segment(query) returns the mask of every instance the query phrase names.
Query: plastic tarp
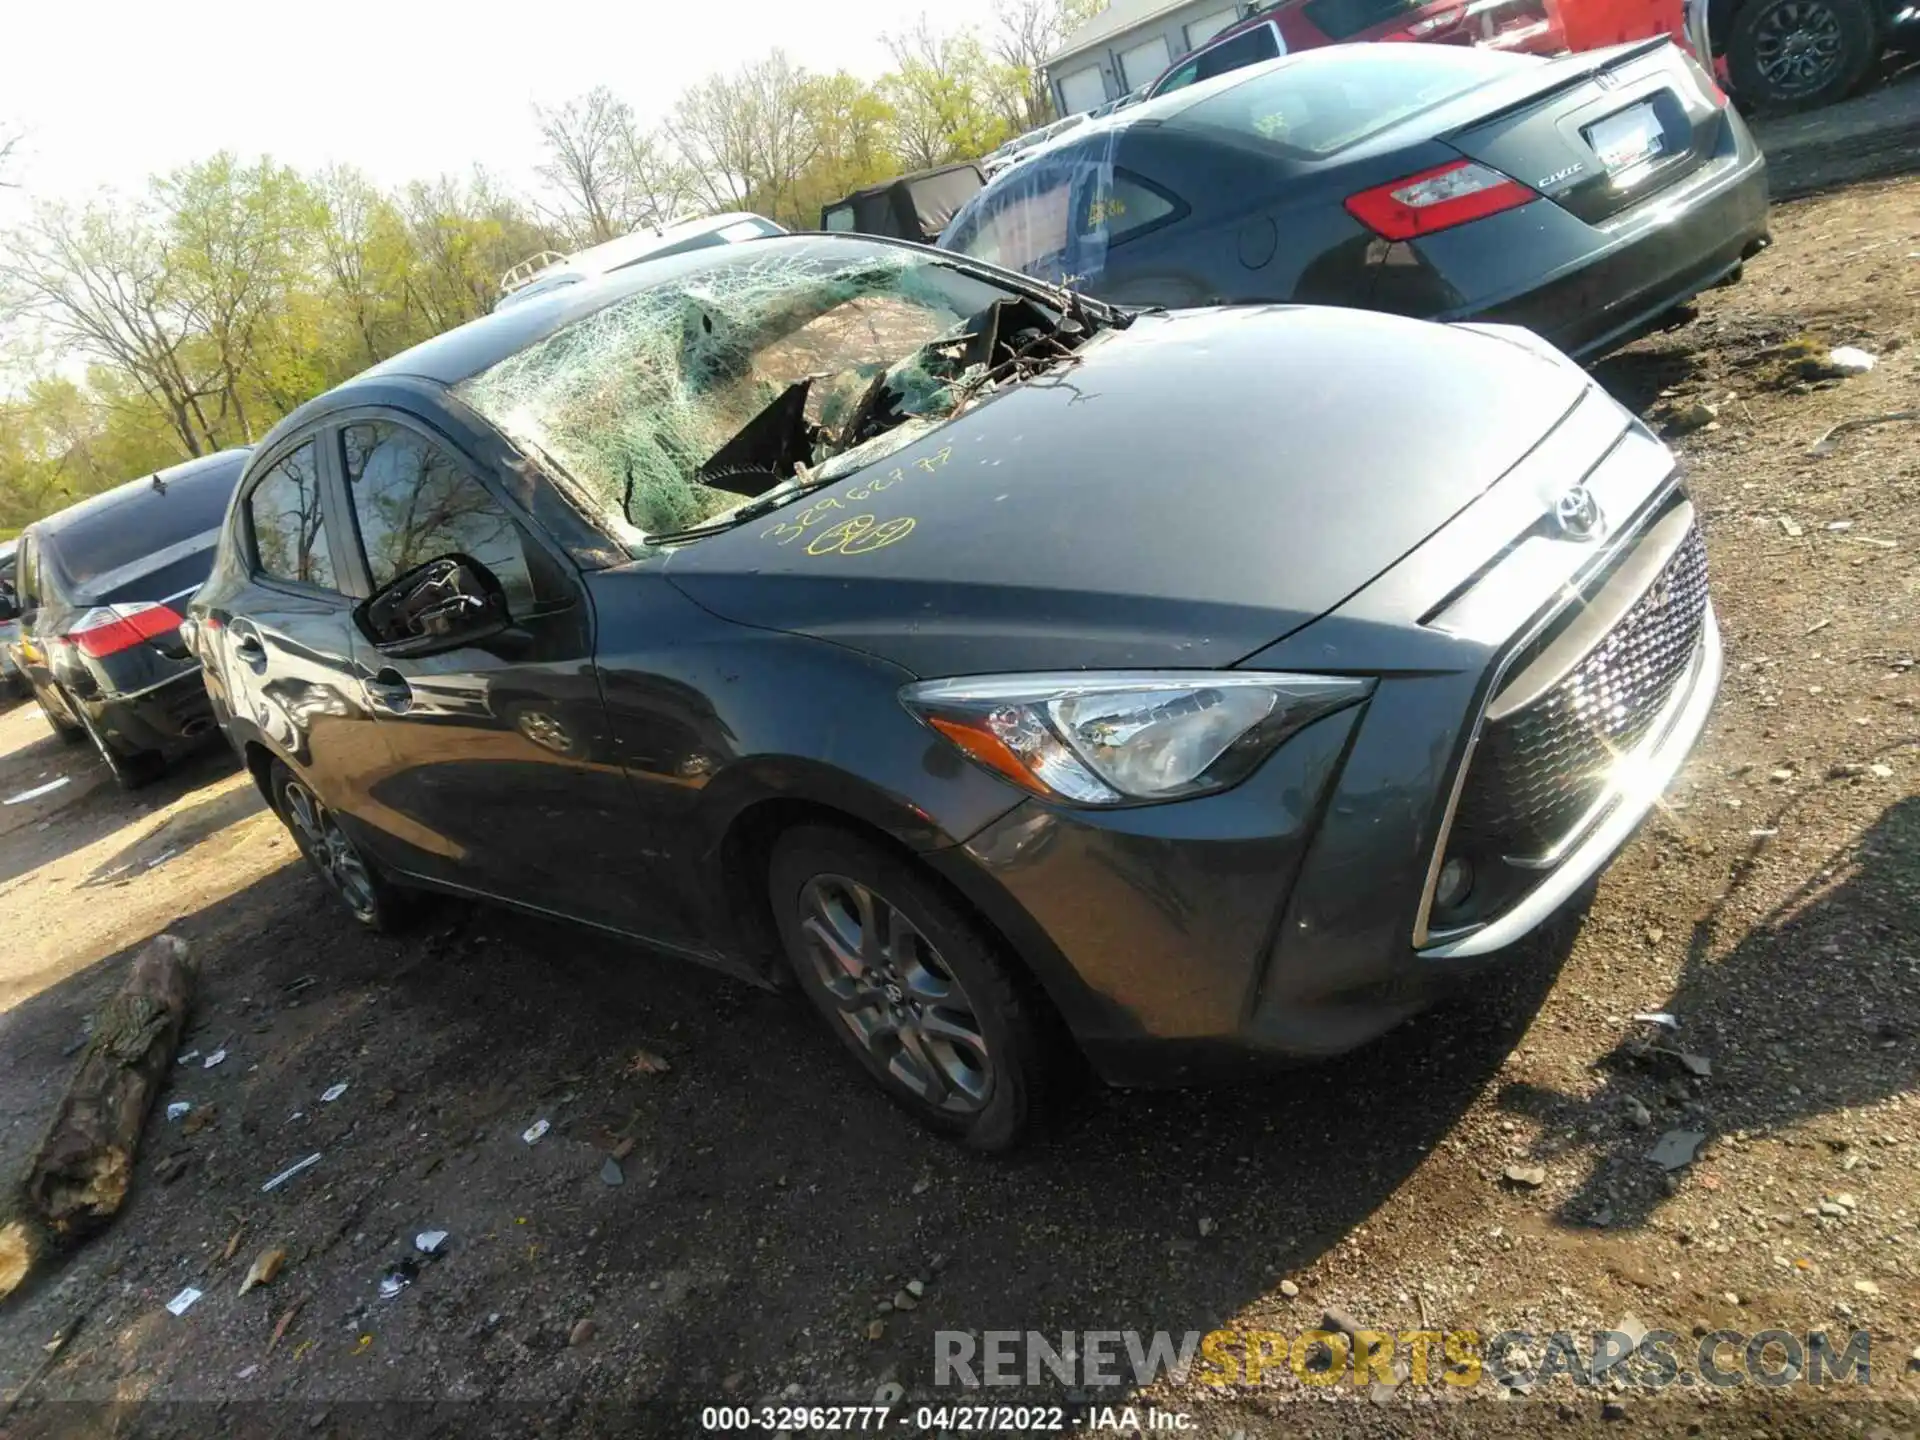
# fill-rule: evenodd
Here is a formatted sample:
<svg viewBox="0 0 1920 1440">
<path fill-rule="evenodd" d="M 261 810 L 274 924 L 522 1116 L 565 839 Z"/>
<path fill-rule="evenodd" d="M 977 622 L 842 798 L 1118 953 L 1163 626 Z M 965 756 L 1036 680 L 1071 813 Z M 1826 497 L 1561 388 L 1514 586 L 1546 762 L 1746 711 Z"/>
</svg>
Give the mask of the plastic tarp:
<svg viewBox="0 0 1920 1440">
<path fill-rule="evenodd" d="M 975 204 L 940 236 L 940 246 L 1054 283 L 1096 292 L 1113 238 L 1174 210 L 1175 203 L 1124 179 L 1116 183 L 1114 156 L 1121 130 L 1103 127 L 1038 154 L 999 174 Z"/>
</svg>

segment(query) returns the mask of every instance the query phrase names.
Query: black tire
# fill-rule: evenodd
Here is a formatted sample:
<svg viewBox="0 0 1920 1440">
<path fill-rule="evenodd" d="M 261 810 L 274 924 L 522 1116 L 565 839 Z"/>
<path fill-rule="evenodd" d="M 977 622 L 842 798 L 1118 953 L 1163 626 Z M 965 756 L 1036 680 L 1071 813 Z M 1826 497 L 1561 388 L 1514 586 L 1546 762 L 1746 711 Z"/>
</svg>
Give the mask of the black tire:
<svg viewBox="0 0 1920 1440">
<path fill-rule="evenodd" d="M 1751 0 L 1735 13 L 1728 35 L 1726 54 L 1732 88 L 1743 104 L 1753 110 L 1780 113 L 1816 108 L 1844 98 L 1865 81 L 1883 46 L 1871 0 Z"/>
<path fill-rule="evenodd" d="M 1043 1117 L 1054 1066 L 1046 1035 L 1052 1018 L 1040 993 L 936 881 L 903 858 L 838 827 L 807 825 L 783 833 L 774 847 L 769 868 L 769 893 L 784 949 L 801 988 L 848 1050 L 888 1096 L 929 1127 L 982 1150 L 1001 1151 L 1017 1146 Z M 841 928 L 842 960 L 821 940 L 829 909 L 858 928 L 860 914 L 874 915 L 882 905 L 890 918 L 864 932 L 901 943 L 854 944 Z M 865 912 L 853 892 L 864 889 L 869 899 Z M 892 923 L 902 919 L 912 936 Z"/>
<path fill-rule="evenodd" d="M 268 785 L 275 809 L 306 860 L 353 921 L 369 930 L 387 934 L 402 928 L 414 913 L 413 894 L 394 884 L 371 860 L 362 855 L 310 788 L 277 759 L 271 766 Z"/>
<path fill-rule="evenodd" d="M 58 702 L 69 710 L 69 716 L 63 716 L 47 698 L 38 686 L 31 686 L 33 698 L 55 734 L 64 744 L 75 745 L 85 742 L 88 738 L 87 730 L 73 716 L 77 714 L 61 695 Z"/>
</svg>

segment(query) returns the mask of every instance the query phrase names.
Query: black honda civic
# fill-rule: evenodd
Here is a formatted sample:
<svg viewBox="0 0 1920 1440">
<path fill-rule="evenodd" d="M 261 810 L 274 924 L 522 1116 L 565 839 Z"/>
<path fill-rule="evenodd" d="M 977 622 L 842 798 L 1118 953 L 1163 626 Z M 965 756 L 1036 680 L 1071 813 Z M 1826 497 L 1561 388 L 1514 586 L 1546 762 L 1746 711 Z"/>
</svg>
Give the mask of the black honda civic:
<svg viewBox="0 0 1920 1440">
<path fill-rule="evenodd" d="M 1330 309 L 1257 307 L 1132 314 L 916 245 L 796 235 L 670 258 L 487 317 L 388 361 L 288 416 L 250 460 L 190 623 L 220 724 L 320 875 L 362 924 L 391 925 L 419 888 L 487 898 L 625 933 L 763 984 L 793 978 L 872 1077 L 925 1120 L 985 1148 L 1010 1145 L 1044 1106 L 1047 1079 L 1074 1048 L 1115 1083 L 1173 1082 L 1242 1058 L 1324 1056 L 1363 1043 L 1553 915 L 1619 848 L 1700 735 L 1722 671 L 1699 527 L 1667 450 L 1569 361 L 1529 334 Z"/>
<path fill-rule="evenodd" d="M 213 724 L 197 663 L 178 631 L 186 601 L 211 570 L 217 536 L 248 452 L 239 448 L 188 461 L 96 495 L 31 524 L 23 533 L 16 558 L 15 586 L 20 628 L 15 654 L 30 690 L 56 734 L 71 742 L 90 741 L 122 787 L 134 789 L 158 777 L 169 760 L 212 740 Z"/>
<path fill-rule="evenodd" d="M 1085 126 L 998 176 L 950 222 L 940 246 L 1127 304 L 1185 306 L 1266 300 L 1351 305 L 1440 320 L 1477 319 L 1525 325 L 1578 357 L 1620 344 L 1705 288 L 1732 279 L 1769 238 L 1766 163 L 1745 125 L 1703 69 L 1664 38 L 1552 59 L 1440 44 L 1355 44 L 1309 50 L 1190 85 Z"/>
</svg>

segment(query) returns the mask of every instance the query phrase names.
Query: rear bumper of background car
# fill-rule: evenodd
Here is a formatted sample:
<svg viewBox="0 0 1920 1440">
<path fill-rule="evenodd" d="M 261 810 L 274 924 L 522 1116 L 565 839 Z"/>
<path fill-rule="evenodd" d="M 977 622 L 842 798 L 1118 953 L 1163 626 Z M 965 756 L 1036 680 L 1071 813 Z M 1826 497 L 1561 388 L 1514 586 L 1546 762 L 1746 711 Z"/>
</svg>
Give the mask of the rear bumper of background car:
<svg viewBox="0 0 1920 1440">
<path fill-rule="evenodd" d="M 137 692 L 74 701 L 121 755 L 157 752 L 169 757 L 189 751 L 210 740 L 217 731 L 211 703 L 198 665 Z"/>
<path fill-rule="evenodd" d="M 1394 275 L 1382 269 L 1375 303 L 1447 321 L 1471 319 L 1524 326 L 1576 358 L 1593 356 L 1630 339 L 1669 310 L 1726 279 L 1769 242 L 1766 161 L 1738 117 L 1728 112 L 1728 151 L 1669 188 L 1606 225 L 1592 226 L 1546 199 L 1419 241 L 1418 263 Z"/>
</svg>

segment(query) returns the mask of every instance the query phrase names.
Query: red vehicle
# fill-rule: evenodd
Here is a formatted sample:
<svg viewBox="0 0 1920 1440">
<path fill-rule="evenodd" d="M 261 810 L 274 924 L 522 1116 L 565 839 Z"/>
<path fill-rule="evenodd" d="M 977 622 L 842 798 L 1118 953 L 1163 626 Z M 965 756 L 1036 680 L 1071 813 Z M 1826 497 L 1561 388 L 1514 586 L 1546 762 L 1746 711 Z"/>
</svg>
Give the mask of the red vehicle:
<svg viewBox="0 0 1920 1440">
<path fill-rule="evenodd" d="M 1165 71 L 1147 91 L 1150 97 L 1297 50 L 1356 41 L 1410 41 L 1477 45 L 1551 56 L 1668 34 L 1732 89 L 1743 105 L 1758 109 L 1801 109 L 1837 100 L 1862 84 L 1885 48 L 1908 48 L 1920 40 L 1920 7 L 1903 0 L 1282 0 L 1216 36 Z"/>
</svg>

